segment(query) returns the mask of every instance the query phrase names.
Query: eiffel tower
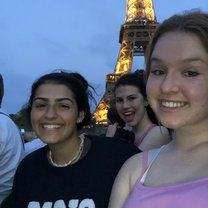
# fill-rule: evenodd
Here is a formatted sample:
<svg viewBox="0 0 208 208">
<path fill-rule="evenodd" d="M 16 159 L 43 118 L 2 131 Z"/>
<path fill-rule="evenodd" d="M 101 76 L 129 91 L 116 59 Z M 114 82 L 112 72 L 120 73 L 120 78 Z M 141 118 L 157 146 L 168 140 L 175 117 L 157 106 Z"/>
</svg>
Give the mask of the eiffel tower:
<svg viewBox="0 0 208 208">
<path fill-rule="evenodd" d="M 134 56 L 144 56 L 146 48 L 151 37 L 155 30 L 159 24 L 156 19 L 156 15 L 155 14 L 152 0 L 126 0 L 126 11 L 125 24 L 121 25 L 119 38 L 119 42 L 121 45 L 120 50 L 115 68 L 113 74 L 106 74 L 106 88 L 105 93 L 98 105 L 93 115 L 93 116 L 96 121 L 96 123 L 101 124 L 106 122 L 107 118 L 107 112 L 111 102 L 113 99 L 113 90 L 115 83 L 120 76 L 126 73 L 131 72 L 132 65 Z"/>
</svg>

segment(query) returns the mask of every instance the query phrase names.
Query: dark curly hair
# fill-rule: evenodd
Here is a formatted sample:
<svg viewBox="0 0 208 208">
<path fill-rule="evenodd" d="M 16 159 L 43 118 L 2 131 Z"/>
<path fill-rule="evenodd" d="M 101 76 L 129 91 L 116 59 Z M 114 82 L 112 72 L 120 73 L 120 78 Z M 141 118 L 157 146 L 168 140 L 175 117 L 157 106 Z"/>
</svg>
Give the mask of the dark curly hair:
<svg viewBox="0 0 208 208">
<path fill-rule="evenodd" d="M 144 70 L 137 70 L 134 72 L 125 74 L 120 77 L 117 81 L 114 88 L 114 95 L 117 88 L 121 86 L 125 86 L 128 85 L 136 87 L 142 95 L 144 99 L 147 99 L 146 91 L 146 87 L 144 79 Z M 145 106 L 149 118 L 154 124 L 158 124 L 158 121 L 155 115 L 155 114 L 150 106 L 151 105 L 149 105 Z"/>
<path fill-rule="evenodd" d="M 89 99 L 95 100 L 94 98 L 91 90 L 95 91 L 94 89 L 87 81 L 82 75 L 76 72 L 68 72 L 65 70 L 55 70 L 54 72 L 47 74 L 44 75 L 37 79 L 33 84 L 31 90 L 31 94 L 28 102 L 24 109 L 26 109 L 29 120 L 30 120 L 30 116 L 33 100 L 35 96 L 38 87 L 43 84 L 57 84 L 64 85 L 72 91 L 78 107 L 78 112 L 79 112 L 83 111 L 85 116 L 81 123 L 77 123 L 77 129 L 79 130 L 83 127 L 87 125 L 89 125 L 91 118 L 91 113 L 90 108 Z"/>
</svg>

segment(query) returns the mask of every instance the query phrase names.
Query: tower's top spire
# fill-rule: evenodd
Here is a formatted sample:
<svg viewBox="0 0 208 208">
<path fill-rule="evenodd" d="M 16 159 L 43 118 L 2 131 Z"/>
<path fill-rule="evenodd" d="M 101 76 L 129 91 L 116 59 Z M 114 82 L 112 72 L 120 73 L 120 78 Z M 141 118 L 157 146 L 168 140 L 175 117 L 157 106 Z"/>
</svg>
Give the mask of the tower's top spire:
<svg viewBox="0 0 208 208">
<path fill-rule="evenodd" d="M 142 21 L 142 20 L 146 22 L 147 21 L 156 21 L 156 19 L 153 4 L 152 0 L 126 0 L 126 16 L 125 21 L 127 22 Z"/>
</svg>

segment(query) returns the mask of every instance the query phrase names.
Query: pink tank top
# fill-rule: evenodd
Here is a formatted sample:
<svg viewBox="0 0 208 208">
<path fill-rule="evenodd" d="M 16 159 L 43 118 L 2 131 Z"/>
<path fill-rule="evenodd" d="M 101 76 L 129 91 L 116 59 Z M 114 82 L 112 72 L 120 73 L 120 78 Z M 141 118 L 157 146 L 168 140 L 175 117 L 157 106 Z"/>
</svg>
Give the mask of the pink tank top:
<svg viewBox="0 0 208 208">
<path fill-rule="evenodd" d="M 147 134 L 148 134 L 150 130 L 156 126 L 155 124 L 151 124 L 147 129 L 145 129 L 141 136 L 138 138 L 136 138 L 134 143 L 138 148 L 139 146 L 142 142 Z"/>
<path fill-rule="evenodd" d="M 142 183 L 145 179 L 147 171 L 159 153 L 155 157 L 149 167 L 147 169 L 147 152 L 144 152 L 143 163 L 143 168 L 143 172 L 142 176 L 137 181 L 130 195 L 122 208 L 203 208 L 208 207 L 208 178 L 201 179 L 190 182 L 175 185 L 163 186 L 156 187 L 144 186 Z"/>
</svg>

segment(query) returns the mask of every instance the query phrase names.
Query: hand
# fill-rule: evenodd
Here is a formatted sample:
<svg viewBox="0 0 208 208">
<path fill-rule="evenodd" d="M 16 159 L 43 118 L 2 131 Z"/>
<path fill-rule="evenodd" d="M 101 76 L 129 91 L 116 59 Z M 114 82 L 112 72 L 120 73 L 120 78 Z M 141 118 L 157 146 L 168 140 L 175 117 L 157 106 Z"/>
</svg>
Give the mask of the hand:
<svg viewBox="0 0 208 208">
<path fill-rule="evenodd" d="M 107 137 L 114 137 L 115 134 L 118 126 L 118 123 L 113 123 L 115 124 L 110 124 L 107 129 L 106 134 Z"/>
</svg>

